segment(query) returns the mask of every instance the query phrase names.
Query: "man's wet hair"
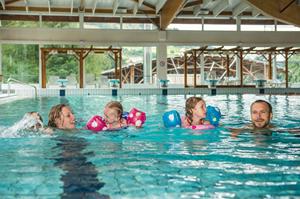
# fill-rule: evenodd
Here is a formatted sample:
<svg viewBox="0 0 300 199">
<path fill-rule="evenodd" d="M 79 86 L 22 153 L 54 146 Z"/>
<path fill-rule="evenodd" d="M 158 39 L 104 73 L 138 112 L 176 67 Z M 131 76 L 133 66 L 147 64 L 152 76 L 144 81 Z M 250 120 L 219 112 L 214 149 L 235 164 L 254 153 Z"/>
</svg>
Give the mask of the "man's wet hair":
<svg viewBox="0 0 300 199">
<path fill-rule="evenodd" d="M 269 112 L 272 113 L 272 107 L 270 103 L 264 100 L 258 100 L 254 101 L 251 105 L 251 109 L 252 111 L 252 106 L 256 103 L 263 103 L 267 104 L 268 108 L 269 108 Z"/>
</svg>

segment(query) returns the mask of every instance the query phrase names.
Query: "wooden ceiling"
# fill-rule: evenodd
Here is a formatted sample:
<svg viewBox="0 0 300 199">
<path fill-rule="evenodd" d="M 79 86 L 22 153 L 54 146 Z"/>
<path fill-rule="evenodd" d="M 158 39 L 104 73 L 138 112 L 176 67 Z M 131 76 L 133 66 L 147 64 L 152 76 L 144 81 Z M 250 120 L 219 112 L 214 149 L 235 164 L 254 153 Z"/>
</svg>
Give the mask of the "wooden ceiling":
<svg viewBox="0 0 300 199">
<path fill-rule="evenodd" d="M 114 22 L 118 23 L 121 21 L 124 23 L 153 23 L 161 30 L 165 30 L 170 23 L 199 24 L 203 23 L 220 24 L 235 24 L 238 16 L 242 21 L 242 23 L 259 24 L 274 24 L 274 20 L 289 24 L 292 24 L 300 27 L 300 0 L 204 0 L 0 0 L 0 20 L 22 20 L 37 21 L 41 19 L 44 21 L 60 21 L 79 22 L 79 15 L 83 15 L 85 22 L 103 22 L 110 23 Z"/>
</svg>

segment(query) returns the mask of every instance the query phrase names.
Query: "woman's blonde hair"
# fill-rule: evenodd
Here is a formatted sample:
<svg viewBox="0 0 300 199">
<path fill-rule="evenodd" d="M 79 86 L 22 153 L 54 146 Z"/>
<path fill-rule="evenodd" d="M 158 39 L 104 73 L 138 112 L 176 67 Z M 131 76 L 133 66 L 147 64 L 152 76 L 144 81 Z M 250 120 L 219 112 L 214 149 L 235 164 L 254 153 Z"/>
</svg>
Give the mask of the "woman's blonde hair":
<svg viewBox="0 0 300 199">
<path fill-rule="evenodd" d="M 71 110 L 69 106 L 65 104 L 60 104 L 53 106 L 50 111 L 48 115 L 48 126 L 51 127 L 57 128 L 57 119 L 60 119 L 62 113 L 62 109 L 65 107 L 67 107 Z"/>
<path fill-rule="evenodd" d="M 185 114 L 188 124 L 191 125 L 193 121 L 193 114 L 192 109 L 195 108 L 196 104 L 201 101 L 204 101 L 203 98 L 199 97 L 191 97 L 186 100 L 185 109 L 186 113 Z"/>
<path fill-rule="evenodd" d="M 117 101 L 112 101 L 108 103 L 107 103 L 105 107 L 106 108 L 114 109 L 117 113 L 120 119 L 123 113 L 123 107 L 121 103 Z"/>
</svg>

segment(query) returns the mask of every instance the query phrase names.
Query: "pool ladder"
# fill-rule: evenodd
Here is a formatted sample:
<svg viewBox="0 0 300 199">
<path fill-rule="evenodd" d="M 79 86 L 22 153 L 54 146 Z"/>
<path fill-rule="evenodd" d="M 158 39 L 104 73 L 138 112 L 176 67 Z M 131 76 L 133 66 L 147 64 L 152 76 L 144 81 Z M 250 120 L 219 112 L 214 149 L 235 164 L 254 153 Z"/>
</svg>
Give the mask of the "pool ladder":
<svg viewBox="0 0 300 199">
<path fill-rule="evenodd" d="M 34 88 L 35 94 L 35 98 L 37 98 L 37 87 L 33 85 L 23 82 L 13 78 L 9 77 L 7 81 L 8 86 L 7 93 L 9 96 L 11 92 L 10 85 L 11 82 L 19 83 L 20 84 L 29 86 Z"/>
</svg>

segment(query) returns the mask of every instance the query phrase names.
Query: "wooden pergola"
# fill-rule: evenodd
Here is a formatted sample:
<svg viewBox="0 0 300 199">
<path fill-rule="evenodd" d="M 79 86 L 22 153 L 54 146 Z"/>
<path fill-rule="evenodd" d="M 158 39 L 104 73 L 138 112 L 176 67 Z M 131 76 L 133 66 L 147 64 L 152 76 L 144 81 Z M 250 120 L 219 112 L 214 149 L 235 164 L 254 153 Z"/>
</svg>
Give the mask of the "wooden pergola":
<svg viewBox="0 0 300 199">
<path fill-rule="evenodd" d="M 291 47 L 281 48 L 272 47 L 264 49 L 259 49 L 256 47 L 250 47 L 246 48 L 236 47 L 229 49 L 225 49 L 223 46 L 218 48 L 209 48 L 205 46 L 198 49 L 193 49 L 189 50 L 184 53 L 184 86 L 189 87 L 187 83 L 188 63 L 191 59 L 193 62 L 193 83 L 194 83 L 193 87 L 204 87 L 204 85 L 197 85 L 197 61 L 202 54 L 213 53 L 226 56 L 226 77 L 229 78 L 229 74 L 230 70 L 229 66 L 230 60 L 230 56 L 235 56 L 235 55 L 239 57 L 240 81 L 238 87 L 245 87 L 243 80 L 243 75 L 244 71 L 243 62 L 245 56 L 251 54 L 262 55 L 268 62 L 268 66 L 267 75 L 268 79 L 272 79 L 272 55 L 282 55 L 285 60 L 285 87 L 288 88 L 288 59 L 293 55 L 300 52 L 300 49 Z M 223 88 L 226 85 L 222 85 Z"/>
<path fill-rule="evenodd" d="M 112 54 L 111 58 L 114 59 L 115 63 L 115 79 L 119 79 L 120 81 L 119 87 L 121 88 L 122 86 L 121 76 L 122 64 L 122 49 L 120 48 L 92 48 L 94 47 L 88 48 L 54 48 L 50 47 L 52 48 L 41 48 L 41 56 L 42 68 L 41 72 L 42 78 L 42 88 L 46 88 L 46 82 L 47 84 L 46 77 L 46 63 L 49 58 L 54 54 L 69 54 L 75 56 L 75 57 L 79 62 L 79 88 L 83 88 L 84 77 L 83 72 L 84 74 L 84 59 L 88 56 L 90 52 L 99 53 L 103 53 L 107 52 Z"/>
</svg>

